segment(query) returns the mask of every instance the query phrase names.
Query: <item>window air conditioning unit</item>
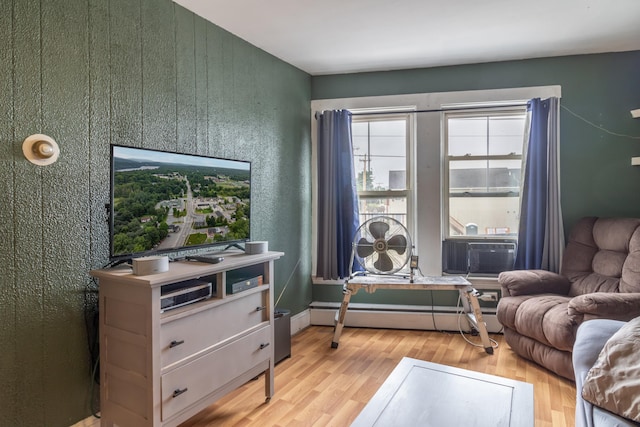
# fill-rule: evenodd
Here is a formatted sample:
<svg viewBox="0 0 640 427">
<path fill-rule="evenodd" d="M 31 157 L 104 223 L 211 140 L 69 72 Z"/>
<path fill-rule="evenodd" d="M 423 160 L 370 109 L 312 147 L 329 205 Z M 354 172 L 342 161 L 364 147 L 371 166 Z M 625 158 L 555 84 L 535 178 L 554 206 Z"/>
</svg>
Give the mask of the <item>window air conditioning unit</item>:
<svg viewBox="0 0 640 427">
<path fill-rule="evenodd" d="M 496 242 L 482 242 L 466 240 L 451 239 L 443 240 L 443 272 L 451 274 L 462 274 L 495 275 L 503 271 L 513 270 L 516 252 L 516 244 L 513 242 L 506 242 L 502 241 Z"/>
</svg>

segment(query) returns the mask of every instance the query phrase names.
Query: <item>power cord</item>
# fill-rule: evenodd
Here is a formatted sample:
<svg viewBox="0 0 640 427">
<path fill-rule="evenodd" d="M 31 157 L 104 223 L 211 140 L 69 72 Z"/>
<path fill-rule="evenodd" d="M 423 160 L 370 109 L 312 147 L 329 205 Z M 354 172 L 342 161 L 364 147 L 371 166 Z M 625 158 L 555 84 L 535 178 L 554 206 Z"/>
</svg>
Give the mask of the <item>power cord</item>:
<svg viewBox="0 0 640 427">
<path fill-rule="evenodd" d="M 94 386 L 96 382 L 94 379 L 97 371 L 99 368 L 99 356 L 98 356 L 94 364 L 92 371 L 91 379 L 90 394 L 89 396 L 90 400 L 90 409 L 92 414 L 95 418 L 99 419 L 101 418 L 99 414 L 98 413 L 98 409 L 94 407 Z"/>
<path fill-rule="evenodd" d="M 464 340 L 469 344 L 476 347 L 484 347 L 484 345 L 482 344 L 475 343 L 466 338 L 465 334 L 461 326 L 461 319 L 463 315 L 464 311 L 461 307 L 461 298 L 459 294 L 456 307 L 456 312 L 458 316 L 458 328 L 461 335 Z M 489 338 L 491 345 L 493 349 L 498 349 L 499 345 L 497 341 L 491 338 Z"/>
<path fill-rule="evenodd" d="M 97 414 L 98 410 L 95 407 L 95 384 L 99 382 L 99 377 L 96 376 L 99 368 L 99 344 L 98 327 L 99 329 L 98 298 L 99 286 L 96 279 L 92 278 L 85 288 L 84 314 L 88 348 L 91 364 L 91 371 L 89 393 L 89 405 L 92 415 L 97 418 L 101 418 Z"/>
<path fill-rule="evenodd" d="M 437 327 L 436 322 L 435 316 L 434 297 L 433 290 L 431 289 L 428 291 L 430 292 L 431 308 L 431 315 L 434 328 L 434 330 L 440 333 L 448 335 L 450 333 Z"/>
<path fill-rule="evenodd" d="M 609 130 L 599 125 L 598 125 L 591 121 L 576 113 L 564 105 L 561 104 L 560 107 L 575 117 L 581 120 L 591 126 L 599 130 L 611 135 L 619 137 L 637 140 L 640 139 L 640 136 L 631 135 L 625 134 L 620 133 Z"/>
<path fill-rule="evenodd" d="M 301 258 L 299 258 L 296 264 L 292 270 L 284 286 L 274 304 L 274 308 L 275 307 L 277 306 L 287 287 L 293 276 L 293 275 L 297 269 L 299 264 L 300 264 Z"/>
<path fill-rule="evenodd" d="M 442 332 L 437 328 L 436 321 L 434 311 L 434 297 L 433 292 L 434 291 L 430 290 L 430 296 L 431 310 L 431 314 L 433 326 L 435 331 Z"/>
<path fill-rule="evenodd" d="M 435 311 L 434 298 L 433 289 L 429 289 L 430 295 L 430 303 L 431 311 L 430 309 L 434 330 L 436 331 L 443 334 L 448 334 L 448 331 L 441 330 L 441 329 L 437 327 L 435 316 Z M 417 277 L 424 277 L 424 275 L 419 266 L 418 265 L 417 270 L 418 274 Z"/>
</svg>

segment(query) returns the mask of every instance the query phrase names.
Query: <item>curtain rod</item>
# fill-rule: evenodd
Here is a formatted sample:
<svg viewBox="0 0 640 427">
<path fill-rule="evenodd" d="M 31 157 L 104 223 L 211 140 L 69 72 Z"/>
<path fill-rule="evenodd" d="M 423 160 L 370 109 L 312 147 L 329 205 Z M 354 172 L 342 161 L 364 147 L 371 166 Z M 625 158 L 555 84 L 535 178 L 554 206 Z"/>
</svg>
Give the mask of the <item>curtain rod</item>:
<svg viewBox="0 0 640 427">
<path fill-rule="evenodd" d="M 351 116 L 370 115 L 381 115 L 407 113 L 426 113 L 437 112 L 460 111 L 478 110 L 495 109 L 499 109 L 513 107 L 522 107 L 527 105 L 529 101 L 522 101 L 524 102 L 495 105 L 474 106 L 442 108 L 435 109 L 413 110 L 395 110 L 373 111 L 367 112 L 363 111 L 357 112 L 353 112 L 345 109 Z M 317 121 L 319 115 L 328 110 L 324 110 L 322 111 L 317 111 L 313 114 Z"/>
<path fill-rule="evenodd" d="M 460 111 L 487 109 L 497 109 L 513 107 L 519 107 L 526 106 L 528 102 L 522 102 L 518 103 L 508 104 L 477 106 L 473 106 L 444 108 L 433 109 L 415 110 L 392 110 L 363 112 L 353 112 L 349 111 L 350 114 L 354 116 L 363 115 L 380 115 L 387 114 L 410 113 L 426 113 L 437 112 Z"/>
</svg>

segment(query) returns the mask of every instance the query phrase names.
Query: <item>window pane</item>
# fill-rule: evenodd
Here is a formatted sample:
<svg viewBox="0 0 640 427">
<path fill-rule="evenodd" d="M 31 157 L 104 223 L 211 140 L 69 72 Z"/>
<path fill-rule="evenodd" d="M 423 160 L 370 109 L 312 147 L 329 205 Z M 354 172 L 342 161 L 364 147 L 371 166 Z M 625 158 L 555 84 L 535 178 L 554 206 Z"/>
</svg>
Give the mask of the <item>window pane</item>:
<svg viewBox="0 0 640 427">
<path fill-rule="evenodd" d="M 449 161 L 449 190 L 450 194 L 456 194 L 476 192 L 487 192 L 487 174 L 488 160 L 463 160 L 461 161 Z"/>
<path fill-rule="evenodd" d="M 359 191 L 365 190 L 370 191 L 402 190 L 406 189 L 406 149 L 407 145 L 406 120 L 382 120 L 380 121 L 354 122 L 352 126 L 354 153 L 354 164 Z"/>
<path fill-rule="evenodd" d="M 520 176 L 521 160 L 463 160 L 449 162 L 449 191 L 451 195 L 469 194 L 478 193 L 493 193 L 518 192 L 520 187 Z"/>
<path fill-rule="evenodd" d="M 520 115 L 449 118 L 448 123 L 448 155 L 453 156 L 459 156 L 470 155 L 474 156 L 522 154 L 522 150 L 525 120 L 525 114 Z"/>
<path fill-rule="evenodd" d="M 360 198 L 359 199 L 360 224 L 376 216 L 389 216 L 397 220 L 407 227 L 407 201 L 405 197 L 383 198 Z"/>
<path fill-rule="evenodd" d="M 368 122 L 355 122 L 355 120 L 352 124 L 352 136 L 354 148 L 362 146 L 366 147 L 368 136 Z"/>
<path fill-rule="evenodd" d="M 521 160 L 490 160 L 488 163 L 488 192 L 511 192 L 518 193 L 520 189 L 520 182 Z"/>
<path fill-rule="evenodd" d="M 520 202 L 519 198 L 522 148 L 524 136 L 525 114 L 517 114 L 508 114 L 502 113 L 471 117 L 453 114 L 447 115 L 447 151 L 450 156 L 469 156 L 462 160 L 448 160 L 449 177 L 448 200 L 448 236 L 509 237 L 517 236 Z M 508 156 L 515 156 L 515 159 L 499 160 L 490 159 L 489 156 Z"/>
<path fill-rule="evenodd" d="M 487 155 L 487 117 L 470 117 L 468 118 L 450 118 L 448 121 L 448 152 L 450 156 L 477 155 Z"/>
<path fill-rule="evenodd" d="M 363 176 L 368 176 L 363 166 L 367 164 L 369 151 L 368 149 L 369 145 L 369 122 L 352 122 L 352 138 L 354 157 L 354 168 L 356 175 L 358 192 L 366 189 L 363 186 Z M 366 186 L 371 188 L 371 182 L 367 178 L 366 181 L 370 184 Z"/>
<path fill-rule="evenodd" d="M 454 197 L 449 199 L 449 228 L 450 236 L 504 237 L 517 235 L 519 215 L 519 196 L 511 197 Z"/>
<path fill-rule="evenodd" d="M 520 116 L 490 117 L 489 124 L 489 155 L 505 155 L 513 153 L 520 155 L 522 154 L 523 139 L 525 122 L 525 115 Z"/>
</svg>

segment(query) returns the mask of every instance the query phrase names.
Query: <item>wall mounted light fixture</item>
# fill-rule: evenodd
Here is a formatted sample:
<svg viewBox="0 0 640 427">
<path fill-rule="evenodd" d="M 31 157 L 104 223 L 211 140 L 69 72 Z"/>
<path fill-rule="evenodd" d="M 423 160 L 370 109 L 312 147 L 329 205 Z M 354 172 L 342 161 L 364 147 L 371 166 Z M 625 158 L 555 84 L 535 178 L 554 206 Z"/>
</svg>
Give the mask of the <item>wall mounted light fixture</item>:
<svg viewBox="0 0 640 427">
<path fill-rule="evenodd" d="M 26 138 L 23 143 L 22 147 L 25 158 L 34 164 L 41 166 L 49 165 L 57 161 L 60 153 L 60 150 L 58 145 L 54 139 L 46 135 L 40 134 L 35 134 Z"/>
</svg>

